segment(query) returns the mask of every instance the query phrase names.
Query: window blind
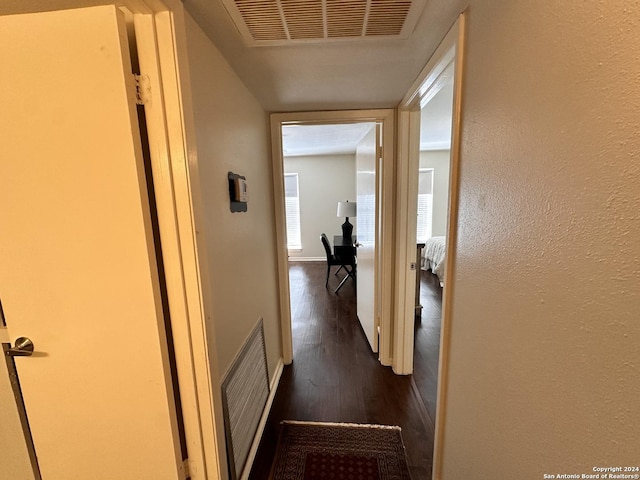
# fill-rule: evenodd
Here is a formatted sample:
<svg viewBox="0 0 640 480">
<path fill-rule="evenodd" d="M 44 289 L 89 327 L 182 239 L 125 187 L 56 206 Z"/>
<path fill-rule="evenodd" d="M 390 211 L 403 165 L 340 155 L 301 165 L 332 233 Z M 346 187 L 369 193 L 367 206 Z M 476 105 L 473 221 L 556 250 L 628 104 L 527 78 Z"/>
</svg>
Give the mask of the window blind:
<svg viewBox="0 0 640 480">
<path fill-rule="evenodd" d="M 417 221 L 417 242 L 422 243 L 432 236 L 433 201 L 433 169 L 420 169 L 419 173 Z"/>
<path fill-rule="evenodd" d="M 300 209 L 299 202 L 298 173 L 284 173 L 285 207 L 286 218 L 287 244 L 288 249 L 301 249 Z"/>
</svg>

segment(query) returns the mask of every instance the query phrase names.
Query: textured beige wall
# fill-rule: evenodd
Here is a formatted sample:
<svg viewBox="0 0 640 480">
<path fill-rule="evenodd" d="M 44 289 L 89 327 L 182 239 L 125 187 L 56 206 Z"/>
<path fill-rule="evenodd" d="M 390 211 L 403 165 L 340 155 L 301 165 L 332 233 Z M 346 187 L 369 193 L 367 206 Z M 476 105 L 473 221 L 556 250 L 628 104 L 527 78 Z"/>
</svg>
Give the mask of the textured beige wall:
<svg viewBox="0 0 640 480">
<path fill-rule="evenodd" d="M 638 465 L 640 458 L 640 100 L 640 12 L 637 4 L 619 0 L 584 2 L 472 1 L 469 10 L 463 115 L 458 242 L 453 287 L 449 378 L 442 479 L 540 479 L 544 473 L 592 473 L 592 467 Z"/>
<path fill-rule="evenodd" d="M 215 323 L 216 341 L 220 375 L 224 375 L 249 333 L 261 316 L 264 320 L 269 372 L 273 374 L 281 352 L 275 247 L 274 214 L 268 121 L 266 113 L 246 88 L 192 18 L 187 15 L 187 38 L 190 61 L 198 162 L 206 229 L 207 251 L 212 288 L 213 319 Z M 227 175 L 229 171 L 246 176 L 248 184 L 248 213 L 230 213 Z"/>
<path fill-rule="evenodd" d="M 290 253 L 290 257 L 318 257 L 325 259 L 326 255 L 320 241 L 320 234 L 324 232 L 332 243 L 334 235 L 342 234 L 341 226 L 345 219 L 337 217 L 337 202 L 348 200 L 352 202 L 356 202 L 356 188 L 355 155 L 321 155 L 298 157 L 285 157 L 284 162 L 285 173 L 299 173 L 300 211 L 302 251 Z M 354 234 L 358 234 L 355 228 L 356 218 L 350 218 L 350 223 L 354 224 Z"/>
</svg>

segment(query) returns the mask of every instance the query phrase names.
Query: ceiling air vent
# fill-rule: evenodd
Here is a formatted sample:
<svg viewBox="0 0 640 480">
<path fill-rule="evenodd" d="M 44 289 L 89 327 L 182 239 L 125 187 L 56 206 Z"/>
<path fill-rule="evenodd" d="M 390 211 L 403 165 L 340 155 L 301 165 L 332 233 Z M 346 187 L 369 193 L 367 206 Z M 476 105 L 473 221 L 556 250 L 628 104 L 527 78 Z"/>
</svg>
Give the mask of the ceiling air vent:
<svg viewBox="0 0 640 480">
<path fill-rule="evenodd" d="M 407 38 L 413 30 L 420 14 L 424 7 L 426 0 L 222 0 L 226 8 L 246 43 L 251 46 L 265 46 L 317 42 L 353 40 L 376 38 Z"/>
</svg>

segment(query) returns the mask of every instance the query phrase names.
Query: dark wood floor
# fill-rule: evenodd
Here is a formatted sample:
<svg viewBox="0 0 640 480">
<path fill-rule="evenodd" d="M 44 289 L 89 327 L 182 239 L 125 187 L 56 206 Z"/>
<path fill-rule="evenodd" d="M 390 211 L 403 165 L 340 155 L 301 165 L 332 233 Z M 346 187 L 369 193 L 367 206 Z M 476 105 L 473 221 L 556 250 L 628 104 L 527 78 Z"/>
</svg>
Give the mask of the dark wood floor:
<svg viewBox="0 0 640 480">
<path fill-rule="evenodd" d="M 421 289 L 420 293 L 422 309 L 421 319 L 417 320 L 415 324 L 414 371 L 414 380 L 423 399 L 433 427 L 435 420 L 439 355 L 442 296 L 442 289 L 439 285 L 439 279 L 430 272 L 421 271 Z"/>
<path fill-rule="evenodd" d="M 299 420 L 397 425 L 401 427 L 411 474 L 414 480 L 431 479 L 433 441 L 433 414 L 425 407 L 431 398 L 435 399 L 435 385 L 429 373 L 412 376 L 396 376 L 389 367 L 383 367 L 371 351 L 356 316 L 355 287 L 350 279 L 337 295 L 332 292 L 340 278 L 330 275 L 329 290 L 324 287 L 326 263 L 302 262 L 290 264 L 290 273 L 294 354 L 294 364 L 285 367 L 250 476 L 251 480 L 267 479 L 275 453 L 281 420 Z M 433 330 L 424 319 L 416 326 L 416 335 L 427 338 Z M 416 361 L 428 363 L 434 354 L 417 355 Z M 433 340 L 421 341 L 417 346 L 433 344 Z M 423 287 L 421 292 L 428 297 L 428 289 Z"/>
</svg>

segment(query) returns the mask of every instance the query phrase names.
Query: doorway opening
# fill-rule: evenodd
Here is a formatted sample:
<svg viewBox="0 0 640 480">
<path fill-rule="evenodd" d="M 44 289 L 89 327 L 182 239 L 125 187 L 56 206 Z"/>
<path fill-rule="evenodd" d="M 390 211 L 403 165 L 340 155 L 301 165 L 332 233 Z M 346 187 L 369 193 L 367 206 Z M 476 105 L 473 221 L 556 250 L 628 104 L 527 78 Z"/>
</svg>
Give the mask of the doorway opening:
<svg viewBox="0 0 640 480">
<path fill-rule="evenodd" d="M 457 224 L 458 184 L 458 163 L 460 148 L 460 114 L 465 16 L 463 12 L 447 34 L 401 103 L 399 114 L 399 189 L 405 192 L 399 196 L 398 210 L 406 212 L 406 216 L 400 219 L 398 247 L 400 260 L 416 261 L 400 278 L 405 287 L 403 298 L 399 296 L 398 309 L 398 321 L 396 332 L 396 347 L 403 373 L 414 373 L 417 384 L 435 428 L 433 457 L 434 463 L 433 478 L 440 478 L 441 446 L 444 429 L 444 405 L 446 396 L 450 311 Z M 420 219 L 420 195 L 428 195 L 431 200 L 429 234 L 423 229 L 419 230 Z M 420 170 L 432 169 L 431 188 L 419 185 Z M 428 311 L 418 308 L 421 302 L 432 302 Z M 418 337 L 423 328 L 427 341 Z M 416 285 L 416 290 L 411 292 L 410 285 Z M 414 370 L 414 353 L 417 360 Z M 417 238 L 422 230 L 423 238 Z"/>
<path fill-rule="evenodd" d="M 374 303 L 374 268 L 368 268 L 367 262 L 373 260 L 375 251 L 376 199 L 375 182 L 376 122 L 311 125 L 283 125 L 282 134 L 287 245 L 290 266 L 304 262 L 320 262 L 326 266 L 325 286 L 329 294 L 343 296 L 344 301 L 356 301 L 358 316 L 372 351 L 378 352 L 377 332 L 374 326 L 373 308 L 366 308 Z M 294 281 L 290 278 L 292 299 L 296 297 L 295 288 L 305 288 L 300 280 Z M 358 296 L 346 296 L 346 290 L 356 290 L 357 265 L 362 273 L 357 279 Z M 296 307 L 292 305 L 292 326 L 303 319 L 296 317 Z M 344 234 L 341 224 L 348 230 Z"/>
<path fill-rule="evenodd" d="M 445 282 L 445 262 L 450 199 L 449 191 L 451 163 L 451 138 L 453 119 L 453 62 L 442 72 L 431 93 L 420 105 L 420 128 L 418 169 L 413 173 L 418 177 L 416 233 L 416 244 L 423 246 L 417 259 L 416 300 L 417 305 L 414 328 L 413 376 L 432 423 L 436 416 L 438 373 L 442 316 L 442 295 Z"/>
<path fill-rule="evenodd" d="M 278 254 L 282 320 L 283 354 L 285 363 L 291 363 L 293 355 L 289 270 L 289 259 L 327 261 L 319 235 L 325 233 L 334 249 L 336 240 L 344 237 L 340 225 L 345 219 L 337 217 L 338 202 L 350 201 L 357 204 L 354 231 L 355 237 L 348 235 L 351 246 L 357 247 L 358 269 L 357 273 L 358 287 L 357 314 L 372 351 L 377 352 L 381 363 L 389 366 L 391 359 L 391 282 L 391 221 L 393 190 L 393 111 L 389 110 L 368 111 L 315 112 L 280 114 L 271 115 Z M 352 145 L 348 154 L 351 158 L 337 161 L 340 172 L 333 179 L 329 164 L 327 145 L 337 145 L 337 137 L 349 138 Z"/>
</svg>

